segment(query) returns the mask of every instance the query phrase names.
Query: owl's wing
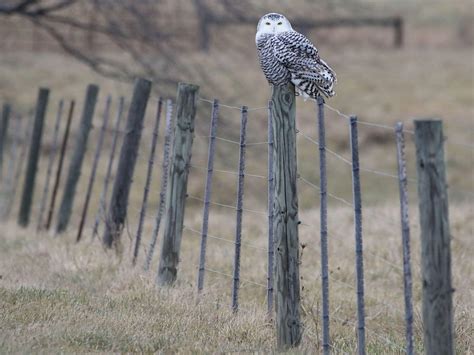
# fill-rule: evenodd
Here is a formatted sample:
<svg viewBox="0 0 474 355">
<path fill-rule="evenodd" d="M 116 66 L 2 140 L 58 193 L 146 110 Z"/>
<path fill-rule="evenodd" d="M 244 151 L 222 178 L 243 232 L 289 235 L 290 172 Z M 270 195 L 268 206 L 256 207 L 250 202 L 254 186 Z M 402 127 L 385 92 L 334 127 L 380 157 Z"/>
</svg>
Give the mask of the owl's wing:
<svg viewBox="0 0 474 355">
<path fill-rule="evenodd" d="M 317 48 L 302 34 L 295 31 L 290 31 L 277 34 L 274 38 L 274 46 L 273 46 L 275 57 L 284 65 L 292 64 L 295 59 L 301 59 L 306 58 L 308 59 L 319 60 L 319 56 Z"/>
<path fill-rule="evenodd" d="M 274 57 L 291 72 L 292 81 L 297 87 L 301 91 L 312 97 L 316 97 L 318 91 L 328 97 L 335 95 L 334 94 L 333 86 L 336 81 L 336 74 L 319 56 L 317 49 L 304 35 L 294 31 L 284 32 L 278 34 L 273 37 L 273 45 Z"/>
</svg>

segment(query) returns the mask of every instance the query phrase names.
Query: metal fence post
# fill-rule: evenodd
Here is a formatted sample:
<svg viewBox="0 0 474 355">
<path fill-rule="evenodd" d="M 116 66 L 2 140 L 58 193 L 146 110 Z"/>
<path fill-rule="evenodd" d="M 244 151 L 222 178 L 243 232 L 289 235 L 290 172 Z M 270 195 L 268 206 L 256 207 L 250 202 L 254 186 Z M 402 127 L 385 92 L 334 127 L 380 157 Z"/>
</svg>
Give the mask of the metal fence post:
<svg viewBox="0 0 474 355">
<path fill-rule="evenodd" d="M 3 177 L 3 157 L 6 141 L 8 137 L 8 129 L 10 116 L 11 108 L 10 104 L 6 103 L 3 105 L 0 126 L 0 181 Z"/>
<path fill-rule="evenodd" d="M 151 81 L 142 78 L 135 80 L 133 95 L 128 114 L 125 137 L 122 146 L 111 198 L 109 206 L 109 211 L 106 219 L 105 230 L 103 238 L 104 245 L 109 248 L 115 247 L 117 252 L 121 252 L 120 236 L 124 226 L 127 213 L 129 194 L 137 158 L 138 152 L 143 126 L 143 122 L 148 101 L 151 89 Z"/>
<path fill-rule="evenodd" d="M 419 208 L 421 232 L 421 256 L 423 288 L 422 296 L 423 302 L 423 308 L 424 342 L 425 354 L 436 355 L 446 354 L 447 355 L 454 354 L 453 313 L 452 297 L 453 291 L 451 277 L 451 266 L 450 235 L 448 209 L 448 198 L 446 184 L 444 156 L 442 120 L 415 120 L 415 137 L 417 164 Z"/>
<path fill-rule="evenodd" d="M 47 170 L 46 174 L 44 187 L 40 203 L 39 210 L 39 214 L 37 224 L 37 232 L 44 228 L 43 221 L 44 213 L 46 208 L 47 198 L 49 190 L 50 182 L 51 175 L 55 157 L 57 152 L 58 139 L 61 120 L 63 111 L 64 102 L 65 101 L 61 99 L 59 103 L 53 134 L 52 144 L 49 156 Z"/>
<path fill-rule="evenodd" d="M 151 240 L 144 267 L 145 272 L 149 270 L 152 260 L 157 241 L 162 218 L 165 207 L 165 201 L 168 182 L 170 159 L 170 153 L 172 142 L 172 134 L 173 122 L 172 115 L 173 105 L 171 100 L 167 100 L 166 121 L 164 145 L 163 151 L 162 172 L 160 184 L 159 204 Z"/>
<path fill-rule="evenodd" d="M 295 107 L 296 108 L 295 89 L 292 83 L 286 85 L 274 86 L 272 98 L 274 108 L 272 117 L 274 153 L 274 184 L 275 190 L 274 203 L 274 221 L 273 225 L 275 244 L 276 321 L 278 348 L 285 349 L 298 346 L 301 340 L 300 299 L 299 256 L 298 227 L 297 170 Z"/>
<path fill-rule="evenodd" d="M 2 198 L 0 212 L 0 220 L 6 221 L 10 215 L 14 199 L 17 184 L 17 180 L 16 176 L 18 169 L 22 164 L 25 149 L 23 146 L 20 155 L 20 159 L 17 159 L 18 157 L 17 149 L 20 144 L 22 139 L 28 140 L 28 128 L 23 123 L 23 119 L 15 116 L 14 125 L 15 136 L 11 144 L 9 157 L 7 174 L 4 181 L 2 181 L 1 189 L 2 193 Z M 25 129 L 22 127 L 25 126 Z"/>
<path fill-rule="evenodd" d="M 166 212 L 165 227 L 158 270 L 157 281 L 159 285 L 170 285 L 176 280 L 183 227 L 185 207 L 185 202 L 187 191 L 187 183 L 190 164 L 194 131 L 194 123 L 196 111 L 196 104 L 198 97 L 199 87 L 195 85 L 180 83 L 178 87 L 177 103 L 173 150 L 171 164 L 169 174 L 169 182 L 166 195 Z"/>
<path fill-rule="evenodd" d="M 241 243 L 243 208 L 244 182 L 245 176 L 245 163 L 246 141 L 246 134 L 248 111 L 248 107 L 244 106 L 241 109 L 241 118 L 240 139 L 238 185 L 237 194 L 236 223 L 235 246 L 234 264 L 233 273 L 232 304 L 232 309 L 235 313 L 238 309 L 238 300 L 240 281 L 240 265 Z"/>
<path fill-rule="evenodd" d="M 93 161 L 85 198 L 81 218 L 79 225 L 76 241 L 79 242 L 82 236 L 83 228 L 86 220 L 89 203 L 91 196 L 96 174 L 101 154 L 104 138 L 107 129 L 109 117 L 111 102 L 111 96 L 107 95 L 106 103 L 103 115 L 102 126 L 100 131 L 95 153 Z"/>
<path fill-rule="evenodd" d="M 320 236 L 321 258 L 321 271 L 322 293 L 322 314 L 323 350 L 323 354 L 328 355 L 330 351 L 329 316 L 329 282 L 328 259 L 328 248 L 327 213 L 327 179 L 325 131 L 324 104 L 324 99 L 319 95 L 317 99 L 318 117 L 319 148 L 320 178 Z"/>
<path fill-rule="evenodd" d="M 412 280 L 410 258 L 410 229 L 409 225 L 407 175 L 405 152 L 405 140 L 403 130 L 403 123 L 398 122 L 396 126 L 397 157 L 398 165 L 400 203 L 401 223 L 403 251 L 404 294 L 405 308 L 406 336 L 406 351 L 407 355 L 414 355 L 413 332 L 413 316 L 412 293 Z"/>
<path fill-rule="evenodd" d="M 71 160 L 67 177 L 64 188 L 63 195 L 58 215 L 58 220 L 56 230 L 57 233 L 61 233 L 65 231 L 70 221 L 77 186 L 81 173 L 82 165 L 86 151 L 89 134 L 92 127 L 92 123 L 99 90 L 98 86 L 94 85 L 88 85 L 80 125 L 73 154 Z"/>
<path fill-rule="evenodd" d="M 122 120 L 124 107 L 124 97 L 120 97 L 116 116 L 115 121 L 115 125 L 113 133 L 113 138 L 106 173 L 104 179 L 103 187 L 100 196 L 99 207 L 96 213 L 94 224 L 92 230 L 92 234 L 93 238 L 98 235 L 98 230 L 101 216 L 104 219 L 106 215 L 106 204 L 107 194 L 109 189 L 109 185 L 111 181 L 111 175 L 117 146 L 118 138 L 120 134 L 120 125 Z"/>
<path fill-rule="evenodd" d="M 53 186 L 51 199 L 46 223 L 45 224 L 45 229 L 49 230 L 52 222 L 52 218 L 54 211 L 55 203 L 61 177 L 63 164 L 67 146 L 68 139 L 69 137 L 70 127 L 74 111 L 75 103 L 76 102 L 72 101 L 70 103 L 67 121 L 66 126 L 63 137 L 59 159 L 59 160 L 56 172 L 55 180 Z"/>
<path fill-rule="evenodd" d="M 135 265 L 138 256 L 142 233 L 146 212 L 148 201 L 149 188 L 151 181 L 154 164 L 155 154 L 159 131 L 159 127 L 161 116 L 162 107 L 163 101 L 161 96 L 158 101 L 158 106 L 154 125 L 153 129 L 153 133 L 148 163 L 145 186 L 143 195 L 142 204 L 140 212 L 139 221 L 135 241 L 135 245 L 133 255 L 132 264 Z"/>
<path fill-rule="evenodd" d="M 41 144 L 44 123 L 49 95 L 49 89 L 45 88 L 40 88 L 39 90 L 34 122 L 30 146 L 29 155 L 25 177 L 24 185 L 18 220 L 18 224 L 23 227 L 28 227 L 30 216 L 34 192 L 37 169 L 40 156 Z"/>
<path fill-rule="evenodd" d="M 215 140 L 217 129 L 217 125 L 219 113 L 219 104 L 217 99 L 215 99 L 212 108 L 209 138 L 208 156 L 207 173 L 205 189 L 205 196 L 203 206 L 203 215 L 200 250 L 199 266 L 197 287 L 198 285 L 198 291 L 202 291 L 204 284 L 206 251 L 207 243 L 210 202 L 212 187 L 213 168 L 215 149 Z"/>
<path fill-rule="evenodd" d="M 357 330 L 358 352 L 359 355 L 365 354 L 365 321 L 364 298 L 364 282 L 363 259 L 362 219 L 362 209 L 361 190 L 360 179 L 359 156 L 358 140 L 357 121 L 357 117 L 351 115 L 350 120 L 350 140 L 351 146 L 352 168 L 353 202 L 354 208 L 355 230 L 356 269 L 357 308 L 357 315 L 358 323 Z"/>
</svg>

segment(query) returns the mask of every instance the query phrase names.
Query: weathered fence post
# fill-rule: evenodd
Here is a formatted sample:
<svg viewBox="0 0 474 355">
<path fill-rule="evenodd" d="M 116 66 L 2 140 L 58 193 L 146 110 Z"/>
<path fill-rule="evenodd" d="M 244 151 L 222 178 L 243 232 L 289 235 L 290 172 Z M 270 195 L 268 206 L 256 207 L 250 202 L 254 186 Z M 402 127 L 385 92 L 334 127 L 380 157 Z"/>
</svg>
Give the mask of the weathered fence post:
<svg viewBox="0 0 474 355">
<path fill-rule="evenodd" d="M 0 209 L 0 220 L 5 221 L 10 214 L 13 203 L 17 183 L 16 178 L 16 171 L 19 169 L 15 166 L 21 166 L 23 159 L 17 159 L 17 148 L 23 138 L 27 140 L 22 134 L 23 132 L 23 120 L 19 117 L 15 117 L 14 128 L 15 135 L 10 147 L 10 153 L 7 174 L 4 181 L 2 181 L 1 190 L 2 191 L 1 195 L 2 199 Z M 28 132 L 28 127 L 25 127 L 25 132 Z M 22 151 L 26 149 L 22 149 Z"/>
<path fill-rule="evenodd" d="M 70 127 L 73 115 L 75 105 L 75 101 L 71 101 L 70 104 L 66 126 L 63 137 L 61 148 L 55 179 L 53 186 L 51 199 L 47 220 L 45 224 L 45 229 L 49 230 L 52 220 L 57 193 L 59 186 L 62 169 L 63 164 L 68 140 L 69 137 Z"/>
<path fill-rule="evenodd" d="M 143 126 L 143 122 L 148 101 L 151 89 L 151 81 L 140 78 L 135 81 L 133 95 L 128 114 L 126 130 L 122 146 L 111 198 L 105 226 L 106 227 L 103 238 L 104 245 L 109 248 L 115 247 L 118 252 L 120 252 L 120 238 L 126 218 L 127 212 L 128 199 L 138 152 Z"/>
<path fill-rule="evenodd" d="M 93 238 L 98 234 L 98 230 L 101 217 L 105 219 L 106 211 L 106 201 L 108 190 L 109 185 L 111 180 L 111 176 L 115 155 L 118 139 L 120 132 L 120 124 L 122 120 L 124 107 L 124 97 L 120 97 L 116 117 L 112 143 L 108 162 L 107 169 L 104 179 L 103 187 L 101 192 L 99 205 L 92 230 L 92 234 Z"/>
<path fill-rule="evenodd" d="M 206 249 L 207 245 L 208 225 L 211 193 L 212 191 L 212 183 L 215 148 L 215 144 L 217 128 L 217 124 L 219 115 L 219 104 L 217 99 L 215 99 L 212 108 L 209 138 L 208 155 L 207 174 L 205 188 L 205 193 L 203 207 L 203 216 L 201 238 L 200 252 L 198 276 L 198 280 L 197 284 L 199 293 L 202 290 L 204 285 L 205 267 Z"/>
<path fill-rule="evenodd" d="M 186 195 L 187 191 L 187 184 L 194 132 L 194 124 L 199 87 L 195 85 L 180 83 L 178 87 L 176 117 L 173 150 L 167 191 L 166 196 L 166 211 L 165 228 L 162 245 L 157 278 L 158 285 L 170 285 L 176 280 L 177 274 L 177 266 L 179 262 L 179 256 L 183 227 Z"/>
<path fill-rule="evenodd" d="M 321 258 L 321 271 L 322 293 L 322 321 L 323 343 L 323 354 L 328 355 L 330 352 L 329 315 L 329 282 L 328 259 L 328 243 L 327 239 L 328 235 L 327 226 L 327 183 L 325 129 L 324 106 L 324 99 L 319 95 L 317 99 L 318 117 L 318 130 L 320 174 L 320 236 Z"/>
<path fill-rule="evenodd" d="M 170 153 L 172 142 L 172 135 L 173 121 L 172 117 L 173 105 L 171 100 L 167 100 L 166 121 L 164 145 L 163 152 L 162 171 L 160 185 L 159 204 L 155 221 L 155 225 L 153 230 L 149 248 L 144 266 L 145 271 L 149 270 L 152 260 L 157 241 L 162 218 L 165 207 L 165 201 L 168 182 L 170 159 Z"/>
<path fill-rule="evenodd" d="M 15 168 L 13 182 L 11 189 L 9 193 L 9 197 L 4 213 L 3 218 L 4 220 L 8 219 L 13 208 L 16 194 L 25 159 L 27 153 L 28 145 L 31 136 L 34 119 L 34 115 L 31 115 L 30 119 L 26 122 L 24 130 L 19 142 L 21 145 L 20 153 L 15 165 Z M 17 157 L 12 156 L 12 159 Z"/>
<path fill-rule="evenodd" d="M 49 156 L 47 170 L 45 178 L 45 182 L 43 191 L 39 207 L 39 214 L 37 224 L 37 231 L 40 231 L 43 227 L 43 218 L 46 206 L 49 189 L 51 175 L 55 157 L 56 156 L 59 131 L 62 116 L 64 101 L 61 99 L 59 103 L 53 134 L 52 144 Z"/>
<path fill-rule="evenodd" d="M 423 298 L 423 308 L 424 342 L 425 354 L 435 355 L 440 354 L 450 355 L 454 354 L 452 297 L 451 266 L 450 237 L 448 209 L 448 201 L 445 172 L 442 120 L 415 120 L 415 138 L 417 162 L 418 191 L 421 234 L 421 243 Z"/>
<path fill-rule="evenodd" d="M 137 230 L 135 242 L 135 246 L 133 254 L 132 264 L 135 265 L 138 256 L 142 233 L 146 212 L 148 201 L 149 188 L 151 181 L 153 171 L 155 156 L 156 146 L 158 141 L 159 127 L 161 116 L 162 107 L 163 101 L 161 96 L 158 101 L 158 106 L 154 125 L 153 129 L 153 133 L 148 163 L 145 186 L 143 195 L 142 204 L 140 212 L 139 222 Z"/>
<path fill-rule="evenodd" d="M 361 191 L 360 178 L 359 155 L 358 140 L 357 121 L 357 117 L 351 115 L 350 120 L 350 136 L 352 163 L 352 179 L 355 228 L 356 271 L 357 306 L 357 315 L 358 323 L 357 330 L 358 352 L 359 355 L 365 354 L 365 321 L 364 298 L 364 282 L 363 259 L 362 221 L 362 208 Z"/>
<path fill-rule="evenodd" d="M 283 349 L 298 346 L 301 339 L 300 299 L 299 260 L 298 225 L 297 168 L 295 113 L 296 105 L 294 85 L 290 83 L 282 86 L 274 86 L 272 95 L 273 109 L 272 121 L 273 129 L 274 159 L 274 183 L 275 193 L 273 205 L 274 211 L 274 221 L 273 225 L 275 244 L 275 271 L 276 293 L 275 299 L 278 348 Z"/>
<path fill-rule="evenodd" d="M 28 226 L 31 211 L 38 163 L 40 155 L 42 134 L 49 95 L 49 89 L 45 88 L 40 88 L 39 90 L 34 122 L 27 165 L 27 169 L 25 175 L 24 187 L 21 202 L 18 223 L 19 225 L 24 227 Z"/>
<path fill-rule="evenodd" d="M 407 355 L 414 355 L 413 332 L 413 316 L 412 293 L 412 280 L 410 258 L 410 230 L 409 225 L 407 176 L 405 152 L 405 140 L 403 130 L 403 123 L 398 122 L 396 126 L 397 157 L 398 167 L 400 203 L 401 221 L 403 252 L 404 293 L 405 307 L 406 337 L 406 351 Z"/>
<path fill-rule="evenodd" d="M 241 118 L 240 139 L 239 160 L 238 187 L 237 191 L 236 222 L 235 249 L 233 275 L 232 302 L 232 309 L 235 313 L 238 309 L 238 298 L 240 283 L 240 265 L 241 243 L 243 208 L 244 182 L 245 176 L 245 163 L 246 141 L 246 134 L 248 111 L 248 107 L 244 105 L 241 109 Z"/>
<path fill-rule="evenodd" d="M 74 150 L 71 160 L 67 177 L 64 189 L 63 196 L 58 215 L 58 220 L 56 230 L 57 234 L 65 231 L 71 217 L 72 210 L 76 189 L 81 173 L 81 169 L 87 147 L 88 136 L 92 127 L 92 122 L 99 89 L 98 86 L 92 84 L 87 87 L 86 98 L 84 104 L 79 130 L 76 140 L 76 144 Z"/>
<path fill-rule="evenodd" d="M 104 109 L 102 126 L 100 131 L 92 166 L 91 172 L 88 184 L 84 203 L 81 218 L 79 225 L 76 241 L 79 242 L 82 236 L 83 229 L 87 215 L 88 207 L 94 183 L 98 165 L 100 158 L 105 134 L 107 129 L 109 117 L 111 102 L 111 97 L 112 96 L 108 95 L 106 101 L 105 109 Z"/>
<path fill-rule="evenodd" d="M 11 109 L 10 105 L 6 102 L 3 106 L 0 124 L 0 179 L 4 178 L 3 177 L 3 157 L 4 149 L 8 135 L 8 129 Z"/>
<path fill-rule="evenodd" d="M 393 22 L 394 32 L 394 47 L 396 48 L 400 48 L 403 46 L 404 40 L 404 22 L 402 17 L 396 17 Z"/>
<path fill-rule="evenodd" d="M 273 102 L 269 100 L 268 107 L 268 123 L 267 121 L 268 130 L 267 134 L 268 140 L 268 187 L 267 194 L 268 202 L 267 200 L 268 218 L 268 250 L 267 273 L 267 311 L 269 316 L 273 315 L 274 273 L 274 239 L 273 230 L 274 210 L 273 206 L 274 202 L 274 179 L 273 166 L 274 156 L 273 133 L 273 125 L 272 121 L 273 109 Z"/>
</svg>

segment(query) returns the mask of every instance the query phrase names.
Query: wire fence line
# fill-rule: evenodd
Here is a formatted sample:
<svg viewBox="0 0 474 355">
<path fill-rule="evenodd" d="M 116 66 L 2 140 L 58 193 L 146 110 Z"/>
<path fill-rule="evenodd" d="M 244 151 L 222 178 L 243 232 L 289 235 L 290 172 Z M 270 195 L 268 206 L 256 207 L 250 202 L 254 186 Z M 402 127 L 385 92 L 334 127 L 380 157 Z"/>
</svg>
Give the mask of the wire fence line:
<svg viewBox="0 0 474 355">
<path fill-rule="evenodd" d="M 216 206 L 230 209 L 238 211 L 237 210 L 239 209 L 235 206 L 221 203 L 212 201 L 209 201 L 209 204 L 212 205 Z M 242 210 L 248 212 L 267 216 L 267 211 L 256 210 L 247 208 L 242 208 Z M 206 202 L 204 201 L 206 200 L 200 197 L 188 194 L 187 197 L 194 200 L 202 202 Z"/>
<path fill-rule="evenodd" d="M 360 166 L 360 170 L 384 177 L 389 177 L 398 180 L 399 177 L 397 175 L 383 171 L 378 170 L 369 168 L 362 166 Z M 326 147 L 326 151 L 330 153 L 332 155 L 345 163 L 350 166 L 352 166 L 352 162 L 347 158 Z M 318 146 L 319 146 L 319 143 L 315 140 L 306 134 L 301 132 L 298 132 L 301 136 L 310 142 Z M 417 182 L 416 178 L 408 178 L 407 180 L 411 182 Z"/>
<path fill-rule="evenodd" d="M 240 174 L 236 171 L 234 171 L 219 169 L 214 168 L 213 170 L 216 172 L 220 173 L 233 175 L 237 176 Z M 262 179 L 267 179 L 267 176 L 259 175 L 257 174 L 245 173 L 245 176 L 248 177 L 252 177 Z M 198 165 L 191 164 L 190 167 L 198 170 L 207 171 L 208 168 L 203 166 L 196 166 Z"/>
<path fill-rule="evenodd" d="M 231 240 L 231 239 L 219 236 L 208 234 L 208 238 L 214 239 L 226 242 L 227 243 L 235 244 L 235 240 Z M 267 249 L 255 245 L 247 242 L 241 242 L 241 245 L 244 246 L 254 249 L 262 251 L 267 252 Z M 186 225 L 184 225 L 184 229 L 189 231 L 195 234 L 196 235 L 201 235 L 201 231 L 198 230 L 194 228 L 189 227 Z"/>
<path fill-rule="evenodd" d="M 233 279 L 234 276 L 231 274 L 220 271 L 206 267 L 205 270 L 210 272 Z M 265 285 L 254 281 L 252 280 L 239 278 L 244 283 L 246 283 L 261 287 L 266 289 L 268 287 Z M 200 265 L 196 265 L 197 269 L 199 266 Z"/>
<path fill-rule="evenodd" d="M 217 140 L 223 141 L 229 143 L 234 144 L 238 146 L 240 146 L 240 142 L 226 138 L 217 136 L 213 137 Z M 268 144 L 268 141 L 264 141 L 260 142 L 247 142 L 246 141 L 245 146 L 266 145 Z M 206 135 L 195 135 L 194 138 L 202 139 L 206 139 L 211 138 L 210 136 Z"/>
<path fill-rule="evenodd" d="M 243 106 L 235 106 L 219 103 L 220 107 L 226 107 L 224 108 L 234 109 L 240 111 L 242 107 Z M 248 108 L 248 111 L 252 111 L 267 110 L 267 106 L 261 106 L 263 107 L 258 107 Z M 202 98 L 198 98 L 199 101 L 204 102 L 211 104 L 213 104 L 214 101 L 209 99 Z"/>
<path fill-rule="evenodd" d="M 183 170 L 187 173 L 191 168 L 207 173 L 204 196 L 200 197 L 192 193 L 184 193 L 185 198 L 199 202 L 203 205 L 201 230 L 191 227 L 189 222 L 183 222 L 182 230 L 187 231 L 190 236 L 201 237 L 201 252 L 199 265 L 196 265 L 201 276 L 206 271 L 230 278 L 233 282 L 233 310 L 237 309 L 238 288 L 240 284 L 250 284 L 265 288 L 268 294 L 267 300 L 270 316 L 272 311 L 271 305 L 273 286 L 271 282 L 274 242 L 270 235 L 273 231 L 273 216 L 274 210 L 271 185 L 277 172 L 272 172 L 273 164 L 272 155 L 275 142 L 271 127 L 272 103 L 264 107 L 247 108 L 220 103 L 217 99 L 213 100 L 198 98 L 199 102 L 212 104 L 211 120 L 209 135 L 192 135 L 193 138 L 206 140 L 209 145 L 207 155 L 207 164 L 190 160 L 183 164 Z M 170 150 L 175 149 L 173 140 L 179 124 L 172 125 L 172 102 L 167 100 L 165 140 L 163 148 L 163 159 L 155 158 L 155 149 L 158 139 L 159 116 L 157 116 L 153 129 L 145 127 L 146 136 L 152 134 L 152 141 L 145 140 L 142 144 L 148 149 L 152 148 L 148 157 L 140 156 L 137 149 L 137 160 L 148 166 L 143 198 L 141 204 L 128 202 L 126 209 L 138 217 L 138 224 L 135 248 L 133 257 L 135 262 L 140 248 L 145 248 L 139 237 L 145 221 L 154 225 L 150 246 L 146 250 L 145 270 L 149 269 L 156 243 L 161 219 L 165 211 L 165 195 L 167 191 L 167 179 L 170 174 L 170 167 L 174 162 L 170 160 Z M 362 248 L 362 233 L 361 222 L 362 216 L 368 216 L 388 221 L 399 228 L 400 222 L 397 218 L 374 209 L 365 208 L 362 214 L 362 199 L 360 195 L 360 180 L 358 188 L 359 196 L 352 201 L 327 190 L 325 181 L 320 177 L 320 185 L 298 174 L 296 179 L 320 194 L 320 201 L 326 196 L 354 210 L 355 231 L 349 232 L 356 235 L 356 247 L 357 273 L 353 278 L 357 281 L 354 285 L 328 272 L 327 280 L 341 285 L 354 292 L 358 301 L 357 309 L 358 315 L 357 327 L 359 340 L 365 336 L 366 327 L 364 322 L 366 316 L 364 308 L 364 270 L 362 269 L 363 251 L 365 255 L 380 261 L 392 269 L 402 273 L 406 272 L 404 265 L 366 248 Z M 244 112 L 246 121 L 248 112 L 264 110 L 268 111 L 268 135 L 260 141 L 248 142 L 242 132 L 239 141 L 216 134 L 220 108 L 228 108 L 240 112 L 242 120 Z M 351 167 L 353 180 L 353 195 L 355 195 L 355 177 L 361 170 L 379 177 L 388 177 L 400 181 L 400 176 L 389 172 L 358 165 L 358 142 L 351 141 L 351 159 L 326 146 L 324 133 L 316 140 L 303 131 L 296 131 L 297 135 L 309 142 L 314 146 Z M 240 246 L 268 253 L 267 262 L 268 268 L 266 285 L 249 279 L 242 279 L 239 274 L 240 264 Z M 206 239 L 220 241 L 235 246 L 234 273 L 230 274 L 216 268 L 208 268 L 204 262 Z M 242 218 L 243 212 L 255 214 L 262 220 L 268 217 L 268 246 L 264 247 L 245 241 L 246 234 L 242 236 Z M 237 219 L 237 226 L 234 240 L 228 236 L 220 235 L 225 233 L 209 233 L 209 216 L 211 206 L 226 208 L 235 212 Z M 266 209 L 244 207 L 244 176 L 265 180 L 268 186 Z M 213 173 L 232 175 L 239 179 L 236 203 L 222 203 L 220 195 L 211 199 L 212 184 L 214 177 Z M 239 149 L 239 170 L 230 170 L 215 167 L 214 153 L 217 142 L 228 143 L 235 150 Z M 245 148 L 253 146 L 268 147 L 268 156 L 262 164 L 268 167 L 268 174 L 249 173 L 245 169 Z M 322 102 L 321 109 L 326 108 L 334 112 L 347 123 L 347 129 L 360 127 L 359 125 L 396 132 L 395 127 L 375 122 L 362 121 Z M 329 241 L 333 240 L 338 244 L 346 246 L 347 237 L 320 224 L 320 234 L 325 228 L 325 236 Z M 155 215 L 147 210 L 148 192 L 160 195 L 159 205 Z M 155 162 L 161 164 L 160 189 L 150 187 Z M 371 302 L 369 309 L 375 303 L 391 309 L 393 313 L 402 314 L 402 311 L 386 300 L 370 299 L 370 288 L 368 298 Z M 108 224 L 104 212 L 112 206 L 105 206 L 105 197 L 107 193 L 106 187 L 101 194 L 98 218 Z M 119 129 L 119 117 L 117 117 L 116 129 L 103 129 L 114 134 L 114 145 L 121 134 L 129 135 L 135 133 L 130 129 Z M 323 162 L 320 161 L 320 176 L 327 170 L 325 157 Z M 317 233 L 317 226 L 299 221 L 301 225 L 312 229 Z M 203 287 L 204 277 L 200 276 L 198 281 L 200 291 Z M 326 349 L 333 346 L 328 337 L 324 342 Z M 323 317 L 325 323 L 329 322 L 329 310 Z M 413 130 L 400 130 L 406 134 L 415 135 Z M 110 173 L 113 157 L 113 153 L 109 161 L 108 176 Z M 454 145 L 470 148 L 470 144 L 459 143 Z M 359 342 L 358 349 L 365 349 L 365 342 Z M 313 242 L 309 247 L 314 251 L 318 251 Z M 406 178 L 406 181 L 417 182 L 416 178 Z M 125 221 L 128 231 L 130 215 Z M 123 111 L 123 99 L 118 114 Z M 322 270 L 325 263 L 322 258 L 320 265 Z M 320 206 L 321 220 L 324 212 Z M 375 334 L 372 329 L 368 329 L 368 333 Z M 311 167 L 316 171 L 316 164 L 305 163 L 315 165 Z M 473 191 L 462 192 L 474 195 Z M 160 105 L 159 113 L 163 101 L 158 101 Z M 109 182 L 109 175 L 104 182 Z M 129 231 L 130 239 L 134 238 Z M 321 280 L 325 277 L 322 271 Z M 353 154 L 357 155 L 356 162 Z"/>
</svg>

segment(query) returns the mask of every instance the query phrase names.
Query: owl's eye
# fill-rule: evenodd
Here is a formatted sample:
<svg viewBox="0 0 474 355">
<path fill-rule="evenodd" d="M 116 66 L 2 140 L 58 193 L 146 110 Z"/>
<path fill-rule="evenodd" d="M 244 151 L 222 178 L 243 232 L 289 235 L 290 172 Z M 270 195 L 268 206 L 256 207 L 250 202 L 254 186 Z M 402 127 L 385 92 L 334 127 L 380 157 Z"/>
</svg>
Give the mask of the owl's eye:
<svg viewBox="0 0 474 355">
<path fill-rule="evenodd" d="M 270 22 L 266 22 L 266 25 L 270 25 L 271 23 Z"/>
<path fill-rule="evenodd" d="M 282 22 L 278 22 L 277 26 L 278 25 L 282 25 Z"/>
</svg>

